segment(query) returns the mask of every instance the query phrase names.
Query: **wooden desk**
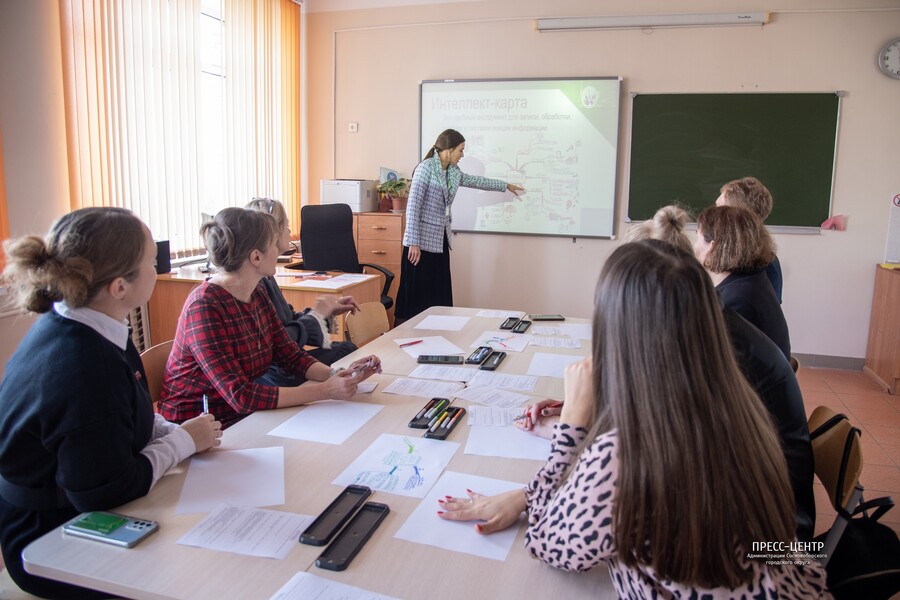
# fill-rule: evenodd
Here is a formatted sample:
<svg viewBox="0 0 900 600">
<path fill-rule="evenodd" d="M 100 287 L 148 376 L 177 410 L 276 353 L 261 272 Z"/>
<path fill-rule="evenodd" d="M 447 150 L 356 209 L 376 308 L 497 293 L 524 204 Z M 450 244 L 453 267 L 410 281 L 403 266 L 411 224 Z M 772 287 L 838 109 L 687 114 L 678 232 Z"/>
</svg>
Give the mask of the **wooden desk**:
<svg viewBox="0 0 900 600">
<path fill-rule="evenodd" d="M 891 394 L 900 394 L 900 309 L 900 269 L 891 269 L 878 265 L 876 269 L 875 285 L 864 371 L 870 375 Z"/>
<path fill-rule="evenodd" d="M 151 345 L 174 339 L 178 320 L 185 301 L 191 290 L 208 277 L 210 273 L 201 273 L 199 265 L 189 265 L 158 276 L 156 286 L 148 303 Z M 298 311 L 313 305 L 317 297 L 325 294 L 344 295 L 352 295 L 359 303 L 380 301 L 384 278 L 381 274 L 368 275 L 366 280 L 333 289 L 323 289 L 313 281 L 305 281 L 284 277 L 277 277 L 279 285 L 287 301 Z M 337 316 L 339 334 L 334 339 L 343 341 L 344 315 Z M 292 271 L 279 264 L 277 273 L 301 273 L 301 271 Z"/>
<path fill-rule="evenodd" d="M 532 559 L 524 549 L 524 527 L 520 526 L 517 537 L 505 563 L 393 538 L 421 500 L 376 491 L 371 500 L 388 503 L 392 512 L 345 572 L 330 572 L 313 566 L 322 549 L 298 544 L 284 560 L 257 558 L 179 545 L 175 542 L 206 514 L 174 515 L 186 472 L 187 461 L 161 479 L 149 495 L 115 510 L 159 521 L 161 530 L 131 551 L 81 539 L 64 537 L 58 528 L 28 546 L 23 554 L 27 571 L 132 598 L 163 599 L 267 599 L 300 570 L 406 600 L 478 598 L 613 598 L 617 597 L 604 565 L 585 573 L 564 573 Z M 265 434 L 303 408 L 257 412 L 225 431 L 222 449 L 240 449 L 283 445 L 285 452 L 286 503 L 275 509 L 304 514 L 318 514 L 342 488 L 329 483 L 382 433 L 411 435 L 406 423 L 424 403 L 422 398 L 383 394 L 382 390 L 396 376 L 386 373 L 372 378 L 380 384 L 373 394 L 357 396 L 357 401 L 382 404 L 385 408 L 341 446 L 272 437 Z M 530 480 L 542 462 L 467 455 L 463 452 L 469 428 L 461 423 L 448 439 L 462 444 L 446 470 L 525 483 Z M 482 331 L 495 328 L 500 319 L 474 317 L 462 332 L 423 331 L 413 328 L 426 314 L 475 315 L 474 309 L 433 308 L 353 354 L 348 360 L 395 346 L 391 339 L 419 335 L 441 335 L 464 348 Z M 523 362 L 507 358 L 498 372 L 524 373 Z M 581 354 L 589 353 L 588 344 L 582 343 Z"/>
</svg>

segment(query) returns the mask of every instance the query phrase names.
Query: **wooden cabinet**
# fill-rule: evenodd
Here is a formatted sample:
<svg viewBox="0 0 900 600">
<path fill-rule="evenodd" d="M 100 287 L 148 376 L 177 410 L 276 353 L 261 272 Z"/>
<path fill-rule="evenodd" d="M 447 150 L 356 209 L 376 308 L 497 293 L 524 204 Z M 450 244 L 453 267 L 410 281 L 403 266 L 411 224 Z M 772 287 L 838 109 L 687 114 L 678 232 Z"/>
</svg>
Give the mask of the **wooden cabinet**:
<svg viewBox="0 0 900 600">
<path fill-rule="evenodd" d="M 393 272 L 395 277 L 389 293 L 396 303 L 397 293 L 399 286 L 402 257 L 402 241 L 405 228 L 405 215 L 400 213 L 354 213 L 354 220 L 357 252 L 360 262 L 378 264 Z M 389 320 L 393 323 L 393 307 L 389 312 Z"/>
<path fill-rule="evenodd" d="M 875 287 L 864 371 L 873 377 L 892 394 L 900 393 L 900 269 L 889 269 L 878 265 L 876 269 Z"/>
</svg>

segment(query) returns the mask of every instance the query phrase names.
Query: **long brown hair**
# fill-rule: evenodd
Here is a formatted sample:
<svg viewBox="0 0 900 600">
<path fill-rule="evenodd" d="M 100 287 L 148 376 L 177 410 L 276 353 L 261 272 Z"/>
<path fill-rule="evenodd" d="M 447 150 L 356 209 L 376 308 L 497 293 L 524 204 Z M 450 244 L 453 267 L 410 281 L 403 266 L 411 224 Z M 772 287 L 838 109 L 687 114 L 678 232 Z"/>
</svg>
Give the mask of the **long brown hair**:
<svg viewBox="0 0 900 600">
<path fill-rule="evenodd" d="M 618 430 L 619 468 L 612 529 L 618 558 L 625 566 L 649 565 L 659 577 L 702 588 L 735 587 L 750 580 L 750 574 L 740 566 L 739 551 L 749 549 L 753 541 L 791 541 L 794 537 L 794 505 L 783 452 L 765 407 L 739 371 L 710 278 L 693 256 L 661 241 L 651 240 L 621 245 L 605 263 L 596 290 L 593 329 L 593 377 L 597 397 L 593 425 L 585 446 L 605 431 Z"/>
<path fill-rule="evenodd" d="M 714 273 L 737 272 L 748 272 L 761 269 L 773 262 L 776 256 L 774 241 L 761 221 L 756 214 L 745 208 L 725 205 L 727 206 L 712 206 L 704 210 L 698 217 L 698 235 L 702 235 L 706 241 L 713 244 L 704 261 L 704 266 Z"/>
<path fill-rule="evenodd" d="M 74 309 L 89 303 L 103 287 L 120 277 L 130 281 L 136 276 L 145 246 L 144 232 L 147 227 L 129 210 L 113 207 L 90 207 L 76 210 L 61 217 L 53 225 L 45 238 L 32 235 L 6 241 L 4 246 L 8 261 L 2 276 L 12 285 L 17 306 L 31 312 L 40 313 L 48 312 L 54 302 L 65 300 Z"/>
<path fill-rule="evenodd" d="M 465 142 L 465 138 L 457 131 L 453 129 L 446 129 L 438 136 L 434 144 L 428 151 L 423 160 L 430 158 L 435 154 L 446 149 L 453 149 Z"/>
<path fill-rule="evenodd" d="M 212 221 L 208 221 L 201 226 L 200 232 L 212 263 L 228 272 L 238 271 L 253 250 L 265 252 L 278 235 L 276 221 L 272 215 L 254 210 L 235 207 L 229 207 L 218 212 Z"/>
</svg>

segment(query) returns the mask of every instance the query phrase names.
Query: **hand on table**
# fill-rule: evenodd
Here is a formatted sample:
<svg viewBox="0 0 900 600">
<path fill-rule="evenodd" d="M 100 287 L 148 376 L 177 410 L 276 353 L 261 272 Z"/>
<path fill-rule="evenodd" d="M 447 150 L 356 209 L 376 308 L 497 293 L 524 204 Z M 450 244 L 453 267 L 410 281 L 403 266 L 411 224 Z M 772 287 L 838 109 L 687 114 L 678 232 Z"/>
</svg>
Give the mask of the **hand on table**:
<svg viewBox="0 0 900 600">
<path fill-rule="evenodd" d="M 526 407 L 526 414 L 514 421 L 514 425 L 519 429 L 530 432 L 537 436 L 549 439 L 552 437 L 553 426 L 559 421 L 559 416 L 563 402 L 551 399 L 544 399 Z"/>
<path fill-rule="evenodd" d="M 516 489 L 493 496 L 485 496 L 466 489 L 469 499 L 464 499 L 447 496 L 442 500 L 437 500 L 443 509 L 437 513 L 444 520 L 461 521 L 477 520 L 484 522 L 475 524 L 475 530 L 480 534 L 488 534 L 508 528 L 516 523 L 521 513 L 526 510 L 527 506 L 524 489 Z"/>
<path fill-rule="evenodd" d="M 347 370 L 353 373 L 357 373 L 358 381 L 362 381 L 377 373 L 381 373 L 382 371 L 380 358 L 374 355 L 371 355 L 367 357 L 359 359 L 350 364 Z"/>
<path fill-rule="evenodd" d="M 181 426 L 191 437 L 195 446 L 195 452 L 199 453 L 221 444 L 222 430 L 222 424 L 211 414 L 205 413 L 186 421 Z"/>
</svg>

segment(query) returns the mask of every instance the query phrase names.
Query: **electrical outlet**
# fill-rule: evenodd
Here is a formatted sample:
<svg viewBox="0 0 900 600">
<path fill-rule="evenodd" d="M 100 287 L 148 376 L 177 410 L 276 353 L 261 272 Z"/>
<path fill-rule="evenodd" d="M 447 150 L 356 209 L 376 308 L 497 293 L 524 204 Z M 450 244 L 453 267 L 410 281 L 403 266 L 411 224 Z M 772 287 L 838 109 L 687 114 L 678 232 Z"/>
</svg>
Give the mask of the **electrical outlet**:
<svg viewBox="0 0 900 600">
<path fill-rule="evenodd" d="M 349 125 L 349 132 L 352 133 L 357 133 L 358 131 L 358 123 L 354 122 L 350 122 Z"/>
</svg>

